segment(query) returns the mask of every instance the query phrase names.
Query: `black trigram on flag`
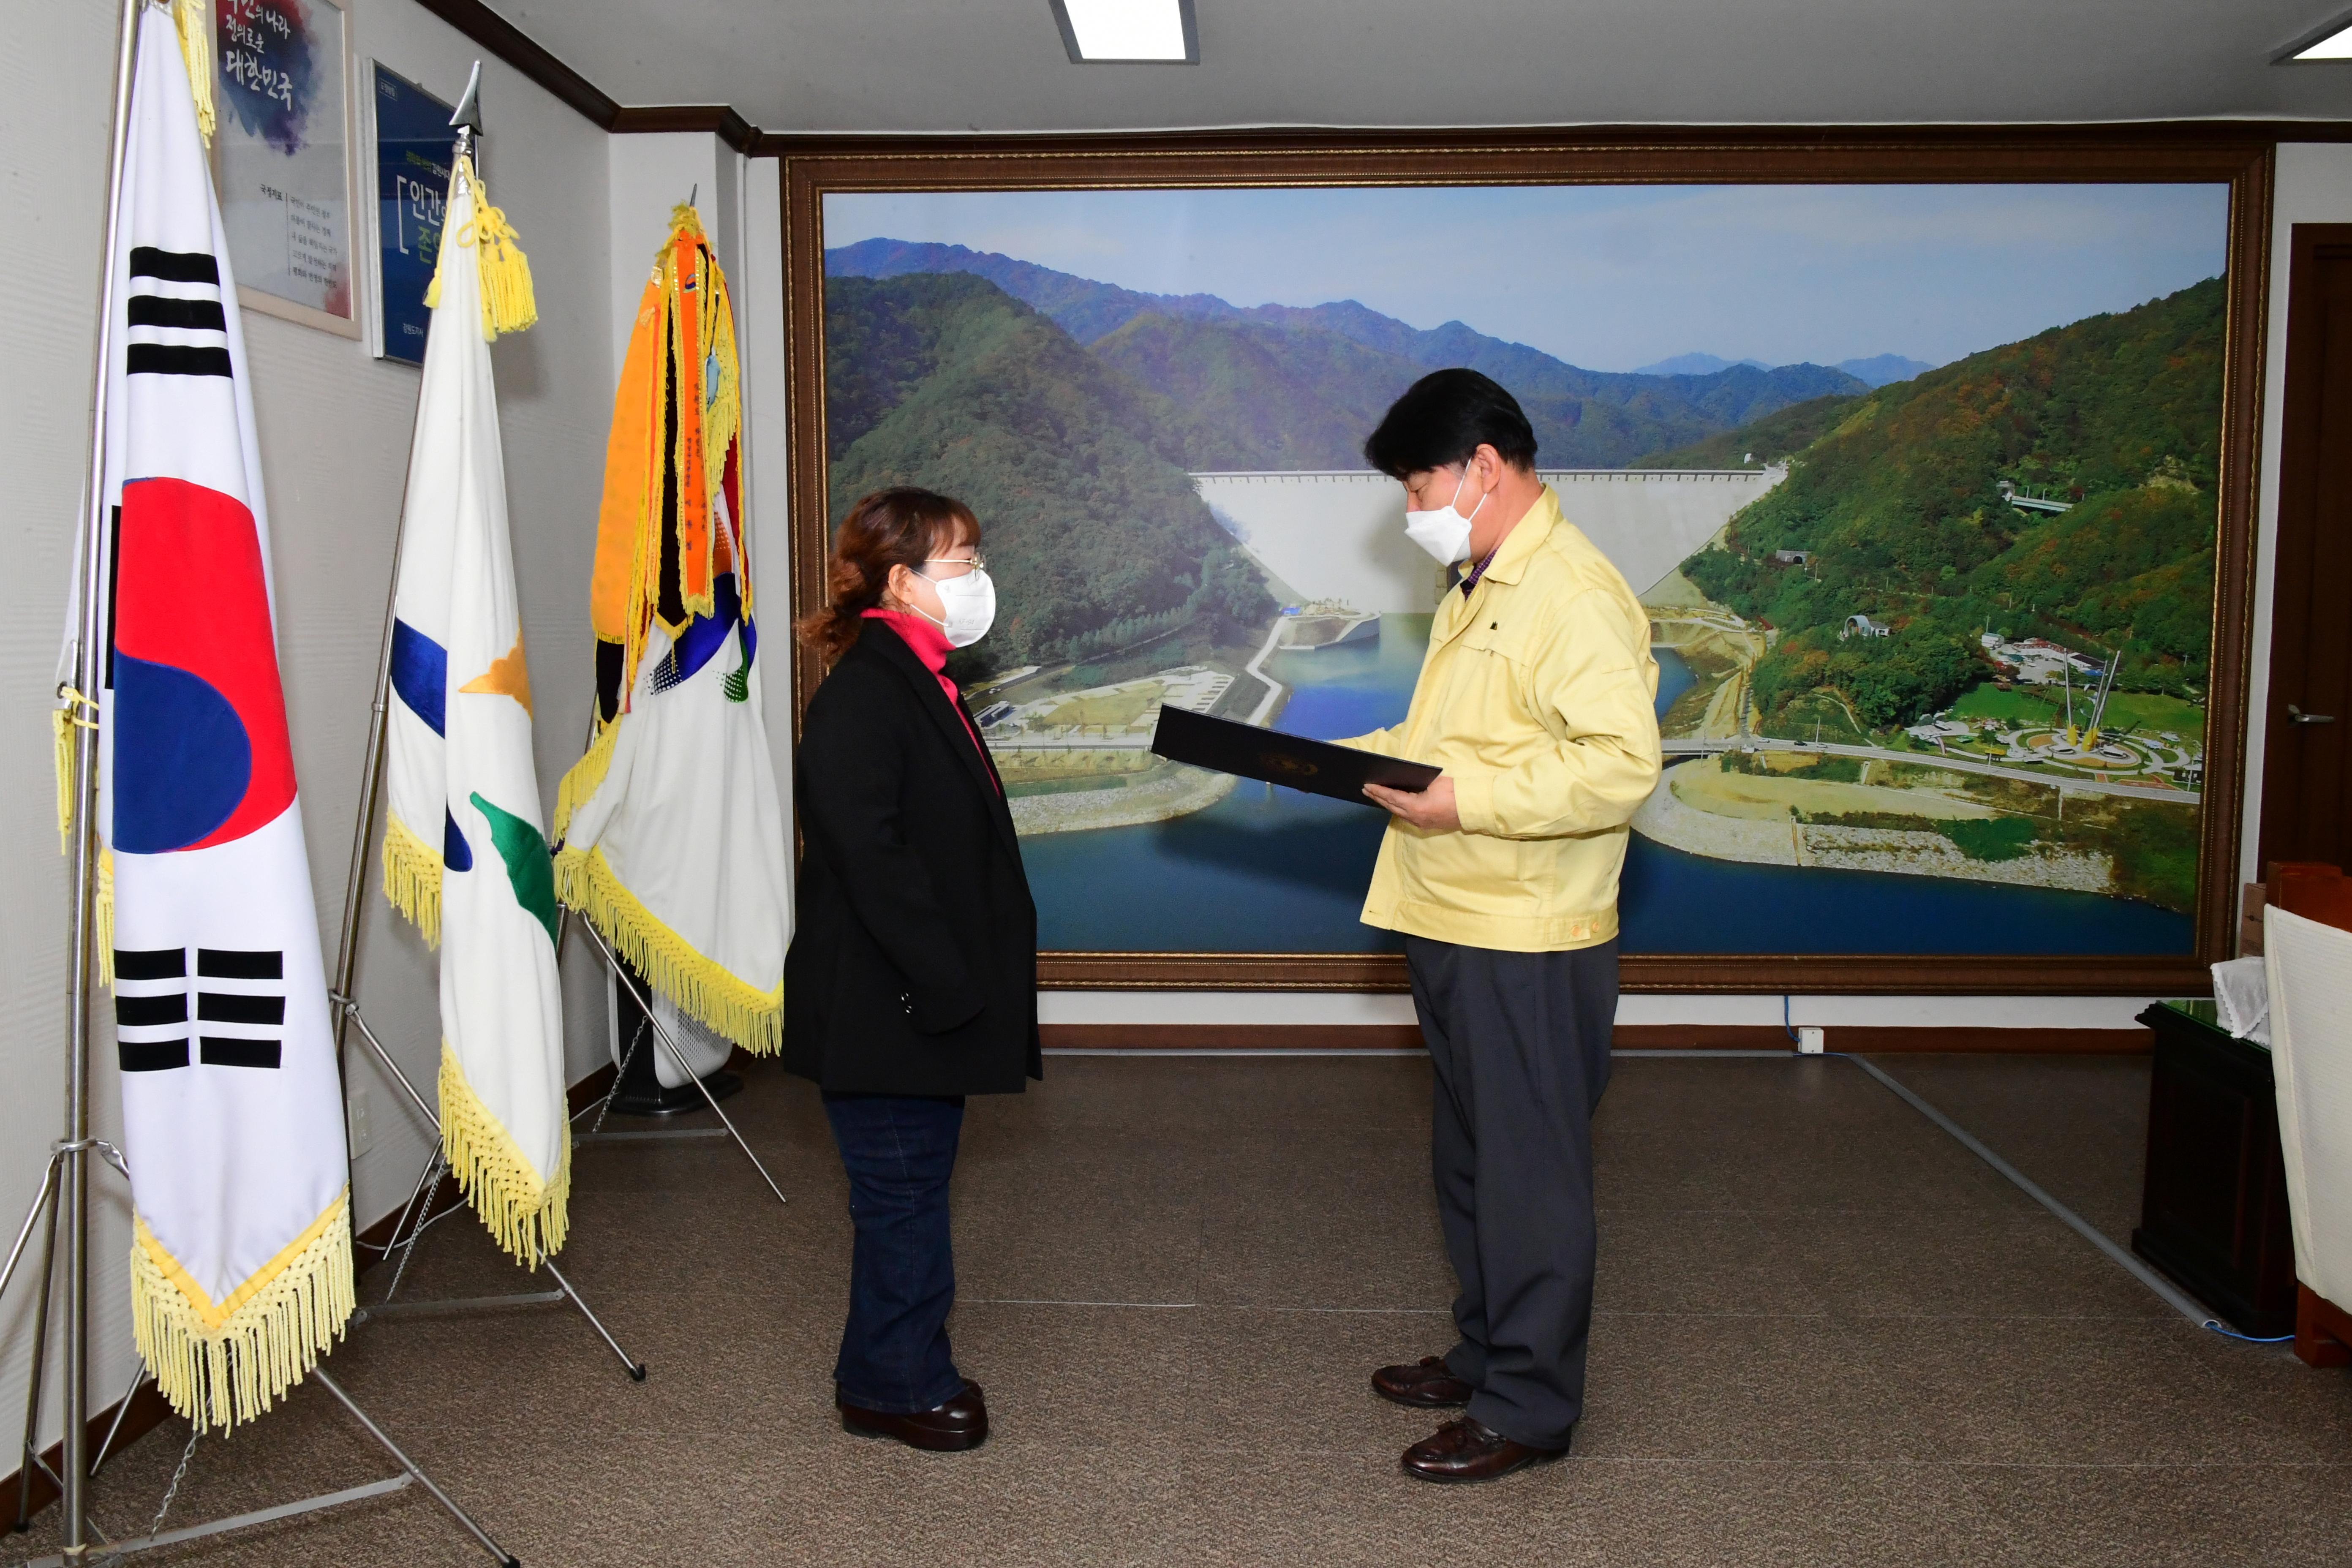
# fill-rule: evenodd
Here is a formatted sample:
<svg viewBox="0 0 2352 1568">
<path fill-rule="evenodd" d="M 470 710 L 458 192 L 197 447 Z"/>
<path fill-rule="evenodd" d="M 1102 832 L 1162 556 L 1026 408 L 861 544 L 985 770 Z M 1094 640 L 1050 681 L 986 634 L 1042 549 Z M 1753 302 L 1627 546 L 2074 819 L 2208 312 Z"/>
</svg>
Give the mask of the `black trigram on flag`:
<svg viewBox="0 0 2352 1568">
<path fill-rule="evenodd" d="M 280 1066 L 285 1004 L 281 952 L 197 948 L 192 1017 L 186 949 L 115 950 L 114 958 L 119 1061 L 123 1072 L 163 1071 L 189 1067 L 192 1027 L 197 1063 L 213 1067 L 277 1068 Z"/>
<path fill-rule="evenodd" d="M 127 300 L 128 340 L 125 365 L 127 374 L 232 375 L 216 261 L 207 253 L 171 251 L 139 246 L 131 251 L 131 290 Z"/>
</svg>

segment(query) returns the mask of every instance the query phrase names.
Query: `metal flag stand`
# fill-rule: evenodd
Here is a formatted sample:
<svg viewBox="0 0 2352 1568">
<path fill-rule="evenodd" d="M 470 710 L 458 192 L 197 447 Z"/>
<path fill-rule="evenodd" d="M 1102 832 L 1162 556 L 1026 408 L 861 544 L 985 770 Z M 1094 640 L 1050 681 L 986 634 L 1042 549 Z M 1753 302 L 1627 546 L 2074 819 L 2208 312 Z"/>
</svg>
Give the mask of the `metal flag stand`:
<svg viewBox="0 0 2352 1568">
<path fill-rule="evenodd" d="M 142 12 L 157 0 L 122 0 L 109 163 L 110 174 L 85 514 L 78 543 L 79 616 L 71 652 L 73 687 L 59 693 L 74 729 L 73 766 L 72 909 L 69 929 L 69 1010 L 64 1135 L 54 1146 L 42 1183 L 0 1274 L 4 1292 L 37 1226 L 47 1220 L 42 1283 L 32 1355 L 18 1528 L 26 1524 L 31 1484 L 37 1468 L 60 1490 L 62 1552 L 47 1562 L 79 1568 L 91 1562 L 88 1393 L 90 1210 L 89 1155 L 95 1151 L 128 1177 L 121 1152 L 90 1135 L 89 1055 L 96 885 L 97 730 L 82 712 L 100 686 L 104 621 L 102 564 L 108 558 L 111 530 L 104 487 L 109 386 L 125 164 Z M 144 1539 L 106 1544 L 110 1557 L 347 1503 L 421 1484 L 493 1558 L 510 1568 L 520 1565 L 393 1441 L 323 1368 L 313 1366 L 306 1375 L 325 1388 L 400 1466 L 403 1474 L 365 1485 L 163 1534 L 152 1529 Z M 52 1473 L 36 1451 L 59 1223 L 65 1231 L 61 1466 Z"/>
</svg>

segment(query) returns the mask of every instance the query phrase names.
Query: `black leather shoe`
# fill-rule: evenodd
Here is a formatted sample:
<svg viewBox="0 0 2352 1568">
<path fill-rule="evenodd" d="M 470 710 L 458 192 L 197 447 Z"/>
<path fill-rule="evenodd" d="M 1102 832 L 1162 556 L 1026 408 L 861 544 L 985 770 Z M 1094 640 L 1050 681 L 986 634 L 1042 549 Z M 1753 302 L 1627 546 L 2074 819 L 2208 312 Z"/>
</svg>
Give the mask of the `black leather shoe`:
<svg viewBox="0 0 2352 1568">
<path fill-rule="evenodd" d="M 968 1381 L 961 1391 L 949 1401 L 927 1410 L 907 1414 L 873 1411 L 848 1403 L 836 1389 L 836 1403 L 845 1430 L 856 1435 L 897 1440 L 910 1447 L 929 1451 L 961 1451 L 977 1447 L 989 1434 L 989 1423 L 982 1388 Z"/>
<path fill-rule="evenodd" d="M 1567 1450 L 1531 1447 L 1510 1439 L 1466 1415 L 1440 1428 L 1437 1433 L 1407 1449 L 1401 1458 L 1403 1470 L 1418 1479 L 1434 1482 L 1471 1482 L 1494 1480 L 1528 1466 L 1557 1459 Z"/>
<path fill-rule="evenodd" d="M 1411 1364 L 1382 1366 L 1371 1375 L 1373 1392 L 1395 1403 L 1415 1407 L 1440 1408 L 1466 1405 L 1475 1392 L 1471 1385 L 1451 1373 L 1442 1357 L 1431 1356 Z"/>
</svg>

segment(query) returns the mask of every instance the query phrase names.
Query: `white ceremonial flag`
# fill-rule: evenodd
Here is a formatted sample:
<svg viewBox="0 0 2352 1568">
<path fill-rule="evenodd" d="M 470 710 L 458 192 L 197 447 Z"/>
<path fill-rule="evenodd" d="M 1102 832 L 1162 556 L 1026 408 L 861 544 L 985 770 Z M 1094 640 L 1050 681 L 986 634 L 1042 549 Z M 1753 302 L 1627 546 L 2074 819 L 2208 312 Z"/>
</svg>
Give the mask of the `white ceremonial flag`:
<svg viewBox="0 0 2352 1568">
<path fill-rule="evenodd" d="M 104 491 L 114 521 L 104 674 L 96 706 L 100 726 L 99 816 L 112 891 L 100 890 L 100 942 L 110 952 L 134 1220 L 131 1276 L 137 1343 L 166 1399 L 200 1429 L 253 1419 L 302 1376 L 341 1332 L 354 1305 L 342 1104 L 275 640 L 268 531 L 238 306 L 187 68 L 170 14 L 141 10 L 108 342 Z"/>
<path fill-rule="evenodd" d="M 783 958 L 789 933 L 782 816 L 763 722 L 751 571 L 743 523 L 740 376 L 728 285 L 692 207 L 679 206 L 643 295 L 616 392 L 591 597 L 598 687 L 595 739 L 562 784 L 557 814 L 559 889 L 661 994 L 722 1039 L 762 1054 L 781 1047 Z"/>
<path fill-rule="evenodd" d="M 483 1222 L 518 1260 L 534 1266 L 564 1241 L 571 1152 L 556 952 L 558 909 L 532 754 L 531 695 L 520 623 L 488 339 L 530 323 L 528 273 L 501 213 L 487 204 L 469 156 L 457 159 L 438 264 L 407 487 L 396 594 L 386 748 L 385 893 L 439 947 L 443 1047 L 439 1082 L 443 1141 L 452 1168 Z"/>
</svg>

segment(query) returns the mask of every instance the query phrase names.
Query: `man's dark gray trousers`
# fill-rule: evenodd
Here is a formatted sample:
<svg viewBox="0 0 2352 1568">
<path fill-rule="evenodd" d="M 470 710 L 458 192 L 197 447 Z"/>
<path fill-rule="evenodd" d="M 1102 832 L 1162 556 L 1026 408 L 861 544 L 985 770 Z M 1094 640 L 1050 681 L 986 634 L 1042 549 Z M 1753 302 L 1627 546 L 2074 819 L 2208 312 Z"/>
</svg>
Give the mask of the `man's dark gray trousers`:
<svg viewBox="0 0 2352 1568">
<path fill-rule="evenodd" d="M 1582 1412 L 1596 1248 L 1591 1121 L 1608 1080 L 1618 984 L 1617 942 L 1562 952 L 1517 953 L 1407 937 L 1406 949 L 1416 1010 L 1434 1069 L 1433 1166 L 1444 1237 L 1461 1289 L 1453 1308 L 1460 1341 L 1444 1358 L 1450 1369 L 1476 1390 L 1467 1413 L 1495 1431 L 1529 1447 L 1565 1449 Z"/>
</svg>

